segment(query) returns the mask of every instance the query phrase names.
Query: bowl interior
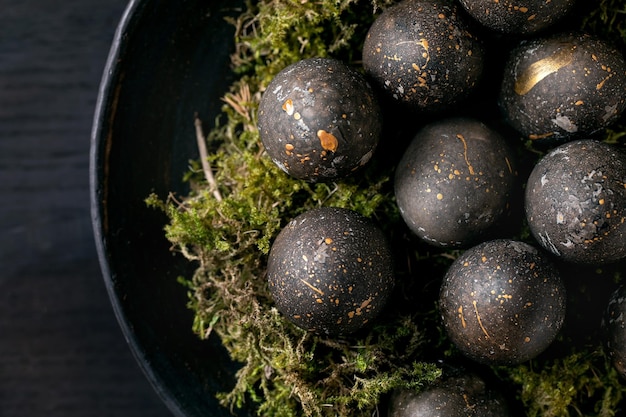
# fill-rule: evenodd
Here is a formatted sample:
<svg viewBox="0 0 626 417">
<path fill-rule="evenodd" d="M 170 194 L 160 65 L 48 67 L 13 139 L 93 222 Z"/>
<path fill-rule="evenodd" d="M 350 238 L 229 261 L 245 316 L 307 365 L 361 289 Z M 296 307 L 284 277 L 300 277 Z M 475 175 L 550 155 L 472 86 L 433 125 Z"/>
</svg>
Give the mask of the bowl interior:
<svg viewBox="0 0 626 417">
<path fill-rule="evenodd" d="M 195 112 L 204 120 L 211 121 L 218 115 L 222 104 L 220 100 L 232 77 L 229 56 L 232 50 L 234 27 L 225 21 L 225 16 L 240 14 L 243 0 L 167 0 L 131 0 L 117 30 L 102 81 L 93 127 L 91 149 L 91 198 L 93 223 L 103 273 L 113 308 L 130 347 L 151 383 L 176 416 L 228 416 L 230 411 L 219 406 L 214 393 L 231 390 L 237 366 L 229 360 L 217 337 L 203 342 L 191 331 L 193 312 L 186 307 L 187 297 L 185 288 L 177 282 L 177 276 L 191 273 L 195 265 L 170 251 L 162 229 L 167 220 L 163 214 L 146 206 L 144 200 L 152 191 L 164 198 L 169 192 L 186 193 L 182 178 L 190 159 L 198 157 L 193 122 Z"/>
</svg>

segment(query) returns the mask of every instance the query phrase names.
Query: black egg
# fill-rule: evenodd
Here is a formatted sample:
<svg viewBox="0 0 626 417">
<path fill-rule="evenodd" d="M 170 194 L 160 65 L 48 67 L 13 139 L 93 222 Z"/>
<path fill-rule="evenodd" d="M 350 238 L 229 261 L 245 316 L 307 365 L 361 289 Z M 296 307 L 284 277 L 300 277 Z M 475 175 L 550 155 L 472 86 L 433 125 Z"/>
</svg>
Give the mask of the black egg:
<svg viewBox="0 0 626 417">
<path fill-rule="evenodd" d="M 506 64 L 500 93 L 499 102 L 507 121 L 526 138 L 551 146 L 570 140 L 587 137 L 608 126 L 621 115 L 626 105 L 626 62 L 620 52 L 605 42 L 585 34 L 560 34 L 555 36 L 522 42 L 512 53 Z"/>
<path fill-rule="evenodd" d="M 334 336 L 349 334 L 367 325 L 381 312 L 394 286 L 394 278 L 392 256 L 384 235 L 372 222 L 354 211 L 337 208 L 318 208 L 306 212 L 296 217 L 280 232 L 271 248 L 267 269 L 269 288 L 278 310 L 299 327 L 316 333 Z"/>
<path fill-rule="evenodd" d="M 413 111 L 439 111 L 459 102 L 468 96 L 477 86 L 482 74 L 484 50 L 482 44 L 469 32 L 466 18 L 462 13 L 454 0 L 404 0 L 396 5 L 388 8 L 376 19 L 370 28 L 363 47 L 363 65 L 367 73 L 374 79 L 377 86 L 390 101 L 399 107 Z"/>
<path fill-rule="evenodd" d="M 423 240 L 440 247 L 467 247 L 497 232 L 497 228 L 508 218 L 510 201 L 516 184 L 515 156 L 502 137 L 495 131 L 477 120 L 466 118 L 451 118 L 432 123 L 421 129 L 410 144 L 397 167 L 395 177 L 395 195 L 402 217 L 413 232 Z"/>
<path fill-rule="evenodd" d="M 445 329 L 451 340 L 464 355 L 476 361 L 487 364 L 519 364 L 535 357 L 542 352 L 552 343 L 562 326 L 565 317 L 566 301 L 565 289 L 557 269 L 546 256 L 527 243 L 502 239 L 482 243 L 466 251 L 455 260 L 445 275 L 440 294 L 440 308 Z"/>
<path fill-rule="evenodd" d="M 565 16 L 573 7 L 576 0 L 518 0 L 514 1 L 508 0 L 459 0 L 471 16 L 488 28 L 505 34 L 534 34 L 551 26 Z"/>
<path fill-rule="evenodd" d="M 312 58 L 300 61 L 284 69 L 271 81 L 261 99 L 258 114 L 258 126 L 262 142 L 269 156 L 279 167 L 292 176 L 312 182 L 345 177 L 366 164 L 372 156 L 378 143 L 382 125 L 380 108 L 372 89 L 360 73 L 337 60 L 318 58 Z"/>
<path fill-rule="evenodd" d="M 437 384 L 421 392 L 417 392 L 406 389 L 394 391 L 391 397 L 387 417 L 463 417 L 472 416 L 495 417 L 509 417 L 510 413 L 505 399 L 501 393 L 488 385 L 481 377 L 473 373 L 468 373 L 445 378 Z"/>
<path fill-rule="evenodd" d="M 528 178 L 525 196 L 525 208 L 528 225 L 534 237 L 543 247 L 564 260 L 577 263 L 600 264 L 616 261 L 626 257 L 626 155 L 609 144 L 592 140 L 580 140 L 570 142 L 555 148 L 538 161 Z"/>
<path fill-rule="evenodd" d="M 626 287 L 622 285 L 614 291 L 610 299 L 603 318 L 602 327 L 606 334 L 605 345 L 605 349 L 610 359 L 612 364 L 621 376 L 626 379 Z"/>
</svg>

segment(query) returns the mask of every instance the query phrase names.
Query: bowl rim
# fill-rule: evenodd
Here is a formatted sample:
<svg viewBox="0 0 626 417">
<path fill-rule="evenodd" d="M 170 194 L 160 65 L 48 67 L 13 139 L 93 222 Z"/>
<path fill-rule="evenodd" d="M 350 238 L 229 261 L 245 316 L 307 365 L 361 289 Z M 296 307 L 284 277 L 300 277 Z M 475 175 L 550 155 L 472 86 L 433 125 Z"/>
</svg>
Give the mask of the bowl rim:
<svg viewBox="0 0 626 417">
<path fill-rule="evenodd" d="M 102 136 L 105 129 L 105 119 L 109 104 L 115 105 L 116 96 L 111 97 L 111 89 L 120 78 L 120 71 L 116 64 L 121 56 L 128 42 L 129 34 L 133 29 L 133 19 L 140 6 L 142 0 L 129 0 L 116 27 L 104 68 L 98 91 L 92 125 L 90 140 L 89 165 L 90 212 L 98 260 L 108 296 L 115 316 L 133 356 L 152 387 L 169 410 L 177 416 L 182 417 L 186 416 L 182 403 L 164 388 L 160 378 L 154 370 L 148 364 L 146 353 L 140 344 L 130 324 L 125 320 L 122 304 L 111 279 L 112 272 L 108 261 L 105 240 L 103 216 L 99 195 L 98 169 L 100 144 L 104 141 Z"/>
</svg>

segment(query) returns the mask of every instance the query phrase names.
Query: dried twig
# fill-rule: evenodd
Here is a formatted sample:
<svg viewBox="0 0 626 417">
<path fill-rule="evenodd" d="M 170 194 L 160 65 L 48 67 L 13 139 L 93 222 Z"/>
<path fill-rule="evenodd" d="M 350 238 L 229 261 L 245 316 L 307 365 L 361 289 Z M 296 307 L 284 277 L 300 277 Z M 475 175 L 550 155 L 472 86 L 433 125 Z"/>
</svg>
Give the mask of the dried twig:
<svg viewBox="0 0 626 417">
<path fill-rule="evenodd" d="M 202 123 L 197 114 L 194 118 L 194 122 L 196 134 L 197 143 L 204 175 L 214 196 L 218 202 L 222 202 L 222 197 L 208 160 L 208 153 L 205 141 L 204 133 L 202 127 Z"/>
</svg>

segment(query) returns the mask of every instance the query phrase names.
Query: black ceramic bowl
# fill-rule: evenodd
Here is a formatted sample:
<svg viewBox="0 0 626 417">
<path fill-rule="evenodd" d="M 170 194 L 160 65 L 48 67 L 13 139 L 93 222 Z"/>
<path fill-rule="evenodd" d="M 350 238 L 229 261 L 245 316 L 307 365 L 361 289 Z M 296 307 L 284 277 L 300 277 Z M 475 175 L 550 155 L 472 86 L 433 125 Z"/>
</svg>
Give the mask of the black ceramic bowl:
<svg viewBox="0 0 626 417">
<path fill-rule="evenodd" d="M 144 199 L 153 192 L 165 197 L 170 191 L 186 193 L 181 180 L 190 159 L 198 158 L 193 122 L 196 111 L 203 120 L 214 120 L 221 108 L 220 98 L 229 84 L 231 75 L 229 55 L 232 51 L 234 27 L 225 21 L 225 16 L 240 14 L 243 0 L 131 0 L 117 30 L 102 81 L 93 127 L 91 149 L 91 205 L 98 252 L 110 299 L 127 341 L 148 378 L 175 416 L 230 416 L 230 412 L 218 404 L 214 393 L 231 390 L 237 365 L 231 363 L 217 338 L 202 342 L 191 330 L 193 314 L 187 307 L 186 291 L 177 281 L 177 276 L 189 272 L 193 265 L 170 251 L 162 229 L 167 220 L 163 214 L 145 206 Z"/>
</svg>

